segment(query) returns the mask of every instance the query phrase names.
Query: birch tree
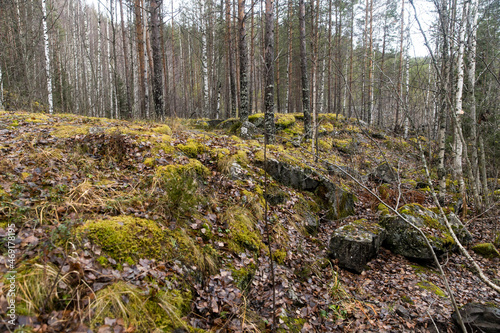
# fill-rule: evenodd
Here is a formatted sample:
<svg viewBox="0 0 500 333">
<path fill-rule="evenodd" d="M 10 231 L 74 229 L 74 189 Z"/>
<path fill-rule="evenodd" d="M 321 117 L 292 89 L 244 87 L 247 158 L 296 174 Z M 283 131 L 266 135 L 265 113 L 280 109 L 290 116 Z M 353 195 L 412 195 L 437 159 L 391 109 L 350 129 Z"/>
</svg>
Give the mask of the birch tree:
<svg viewBox="0 0 500 333">
<path fill-rule="evenodd" d="M 43 14 L 42 20 L 43 32 L 44 44 L 45 66 L 47 85 L 48 102 L 49 108 L 49 113 L 53 115 L 53 95 L 52 86 L 51 71 L 50 54 L 49 41 L 47 25 L 47 13 L 46 4 L 47 0 L 42 0 L 42 16 Z"/>
</svg>

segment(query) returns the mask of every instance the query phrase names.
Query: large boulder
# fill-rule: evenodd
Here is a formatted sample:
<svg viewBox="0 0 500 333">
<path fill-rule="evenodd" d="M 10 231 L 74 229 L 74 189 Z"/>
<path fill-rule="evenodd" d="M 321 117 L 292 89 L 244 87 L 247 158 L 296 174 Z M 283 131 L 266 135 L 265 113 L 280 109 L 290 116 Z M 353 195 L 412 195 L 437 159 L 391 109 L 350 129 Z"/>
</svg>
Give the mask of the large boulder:
<svg viewBox="0 0 500 333">
<path fill-rule="evenodd" d="M 459 310 L 468 332 L 476 332 L 495 333 L 500 332 L 500 306 L 496 305 L 489 306 L 476 303 L 468 303 Z M 451 316 L 458 326 L 458 317 L 455 311 Z"/>
<path fill-rule="evenodd" d="M 302 191 L 307 191 L 315 193 L 318 197 L 322 199 L 329 211 L 328 217 L 338 219 L 354 214 L 354 206 L 355 196 L 341 187 L 335 184 L 326 177 L 319 173 L 311 169 L 298 167 L 269 157 L 266 164 L 263 162 L 258 162 L 260 167 L 264 167 L 269 174 L 277 181 L 286 186 L 289 186 Z"/>
<path fill-rule="evenodd" d="M 337 229 L 331 237 L 329 245 L 329 256 L 339 260 L 339 266 L 360 273 L 364 270 L 366 263 L 376 256 L 385 237 L 385 230 L 375 223 L 370 223 L 365 219 L 360 219 Z"/>
<path fill-rule="evenodd" d="M 408 223 L 398 216 L 394 215 L 383 214 L 380 219 L 379 224 L 386 229 L 387 234 L 385 239 L 384 246 L 393 252 L 409 258 L 424 260 L 433 260 L 432 251 L 428 247 L 422 234 Z M 438 256 L 445 253 L 456 249 L 456 244 L 446 227 L 444 221 L 440 216 L 418 204 L 414 203 L 401 207 L 398 212 L 415 226 L 421 229 L 429 240 L 432 247 Z M 462 243 L 467 244 L 471 239 L 470 235 L 457 218 L 452 225 L 455 232 L 458 238 Z"/>
</svg>

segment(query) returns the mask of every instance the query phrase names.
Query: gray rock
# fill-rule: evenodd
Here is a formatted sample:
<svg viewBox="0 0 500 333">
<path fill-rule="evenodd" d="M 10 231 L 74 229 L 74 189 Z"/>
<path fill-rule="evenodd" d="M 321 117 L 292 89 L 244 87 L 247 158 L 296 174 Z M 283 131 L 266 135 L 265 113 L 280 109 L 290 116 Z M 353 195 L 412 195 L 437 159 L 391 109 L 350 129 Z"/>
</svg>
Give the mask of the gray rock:
<svg viewBox="0 0 500 333">
<path fill-rule="evenodd" d="M 240 130 L 240 136 L 244 139 L 249 139 L 253 138 L 254 135 L 258 133 L 258 130 L 256 126 L 250 122 L 248 121 L 246 121 L 242 123 Z"/>
<path fill-rule="evenodd" d="M 98 126 L 94 127 L 90 127 L 88 131 L 90 135 L 95 135 L 100 134 L 104 132 L 104 128 L 100 127 L 96 127 Z"/>
<path fill-rule="evenodd" d="M 230 167 L 229 172 L 231 179 L 235 180 L 239 179 L 243 179 L 247 172 L 244 168 L 242 168 L 240 164 L 234 161 Z"/>
<path fill-rule="evenodd" d="M 376 168 L 370 175 L 371 178 L 377 181 L 384 183 L 392 184 L 393 183 L 397 180 L 397 172 L 386 162 L 384 162 L 379 165 Z"/>
<path fill-rule="evenodd" d="M 393 252 L 409 258 L 425 260 L 433 260 L 432 251 L 428 247 L 423 236 L 414 228 L 398 216 L 383 215 L 380 219 L 379 224 L 386 229 L 387 235 L 384 244 L 384 246 Z M 448 231 L 443 220 L 440 216 L 418 204 L 409 204 L 399 208 L 399 213 L 415 226 L 421 229 L 425 233 L 437 255 L 441 255 L 456 249 L 456 245 Z M 456 223 L 456 233 L 458 238 L 461 242 L 466 243 L 470 235 L 465 228 Z"/>
<path fill-rule="evenodd" d="M 304 225 L 308 233 L 312 235 L 316 235 L 318 231 L 319 225 L 319 221 L 318 217 L 308 212 L 307 211 L 304 215 Z"/>
<path fill-rule="evenodd" d="M 354 214 L 354 207 L 355 195 L 343 189 L 318 172 L 310 169 L 303 169 L 271 158 L 267 160 L 267 165 L 260 161 L 259 166 L 264 167 L 269 174 L 277 181 L 286 186 L 289 186 L 302 191 L 307 191 L 315 193 L 324 203 L 328 210 L 328 217 L 338 219 Z"/>
<path fill-rule="evenodd" d="M 468 303 L 459 310 L 468 332 L 476 332 L 495 333 L 500 332 L 500 305 L 489 306 L 476 303 Z M 451 317 L 458 326 L 458 317 L 455 311 Z"/>
<path fill-rule="evenodd" d="M 375 223 L 370 223 L 364 219 L 355 221 L 336 230 L 330 240 L 329 247 L 329 256 L 339 260 L 340 266 L 359 273 L 363 271 L 366 263 L 376 256 L 385 237 L 385 230 Z"/>
</svg>

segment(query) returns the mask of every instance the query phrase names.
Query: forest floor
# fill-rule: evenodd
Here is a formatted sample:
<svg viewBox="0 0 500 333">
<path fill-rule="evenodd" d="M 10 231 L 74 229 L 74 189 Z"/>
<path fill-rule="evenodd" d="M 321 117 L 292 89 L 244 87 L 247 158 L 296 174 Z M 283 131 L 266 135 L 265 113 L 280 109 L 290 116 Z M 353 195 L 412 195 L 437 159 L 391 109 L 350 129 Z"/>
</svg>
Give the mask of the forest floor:
<svg viewBox="0 0 500 333">
<path fill-rule="evenodd" d="M 0 112 L 0 271 L 3 277 L 0 283 L 1 332 L 49 332 L 266 332 L 271 330 L 273 302 L 276 307 L 276 329 L 281 332 L 452 332 L 457 330 L 451 320 L 452 307 L 441 277 L 433 265 L 413 262 L 384 248 L 360 275 L 338 267 L 338 262 L 328 258 L 328 246 L 331 235 L 340 226 L 362 218 L 375 222 L 379 220 L 378 202 L 362 187 L 352 180 L 328 169 L 325 161 L 350 169 L 365 187 L 379 194 L 393 207 L 415 202 L 430 208 L 434 207 L 428 188 L 417 188 L 425 179 L 414 139 L 404 140 L 337 115 L 321 115 L 318 163 L 306 150 L 310 143 L 297 141 L 302 130 L 301 115 L 278 115 L 276 119 L 279 129 L 276 144 L 268 146 L 267 156 L 288 162 L 298 167 L 317 170 L 357 196 L 353 215 L 340 219 L 328 219 L 328 210 L 313 193 L 294 189 L 267 178 L 259 166 L 263 155 L 263 135 L 247 141 L 237 137 L 238 122 L 229 121 L 215 129 L 205 120 L 169 120 L 166 124 L 93 118 L 64 114 L 51 115 L 22 112 Z M 440 259 L 459 306 L 471 302 L 500 304 L 500 295 L 482 284 L 462 254 L 450 253 Z M 471 206 L 463 221 L 474 238 L 472 244 L 497 241 L 500 233 L 498 204 L 478 217 Z M 366 176 L 378 165 L 387 160 L 398 169 L 399 182 L 383 187 Z M 471 251 L 472 256 L 492 281 L 500 282 L 500 259 L 484 259 Z M 448 180 L 447 210 L 456 204 L 456 184 Z M 313 216 L 320 219 L 319 229 L 311 232 L 305 222 Z M 435 158 L 433 143 L 422 137 L 428 157 Z M 8 314 L 13 294 L 16 318 L 10 324 Z M 271 203 L 265 222 L 265 191 Z M 273 270 L 269 254 L 269 244 L 272 248 Z M 258 123 L 262 116 L 256 115 L 251 120 Z"/>
</svg>

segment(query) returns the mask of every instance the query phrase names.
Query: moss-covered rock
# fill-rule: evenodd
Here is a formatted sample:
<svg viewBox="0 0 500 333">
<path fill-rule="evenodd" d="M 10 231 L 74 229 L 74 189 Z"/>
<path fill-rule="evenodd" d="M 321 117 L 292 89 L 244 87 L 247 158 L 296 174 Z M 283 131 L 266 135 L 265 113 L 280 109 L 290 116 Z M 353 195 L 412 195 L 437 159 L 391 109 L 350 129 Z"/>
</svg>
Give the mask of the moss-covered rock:
<svg viewBox="0 0 500 333">
<path fill-rule="evenodd" d="M 429 260 L 433 260 L 432 251 L 427 246 L 424 238 L 419 231 L 398 216 L 386 215 L 380 216 L 380 225 L 386 229 L 387 235 L 384 245 L 392 251 L 410 258 Z M 421 229 L 429 240 L 435 252 L 439 255 L 454 250 L 456 245 L 452 237 L 449 233 L 443 221 L 438 215 L 418 204 L 414 203 L 402 207 L 397 211 L 416 227 Z M 458 232 L 457 236 L 461 235 Z"/>
<path fill-rule="evenodd" d="M 91 241 L 102 248 L 106 253 L 114 259 L 120 261 L 124 261 L 126 257 L 143 258 L 162 258 L 166 239 L 164 233 L 157 223 L 151 220 L 136 218 L 129 216 L 118 216 L 105 220 L 93 220 L 88 221 L 77 230 L 78 234 L 82 237 L 86 237 Z"/>
<path fill-rule="evenodd" d="M 181 144 L 177 145 L 177 148 L 181 150 L 185 155 L 191 158 L 195 158 L 200 154 L 204 153 L 207 149 L 205 145 L 204 145 L 198 141 L 193 139 L 187 139 L 189 140 L 185 144 Z"/>
<path fill-rule="evenodd" d="M 480 255 L 485 258 L 500 258 L 500 254 L 499 252 L 492 243 L 479 243 L 481 244 L 477 244 L 472 247 L 472 250 L 479 255 Z"/>
<path fill-rule="evenodd" d="M 275 124 L 278 129 L 285 129 L 291 127 L 295 124 L 296 120 L 295 116 L 292 114 L 277 114 L 275 117 Z"/>
<path fill-rule="evenodd" d="M 332 258 L 339 260 L 339 266 L 355 271 L 359 273 L 363 271 L 366 263 L 371 259 L 376 256 L 385 237 L 385 230 L 375 223 L 370 223 L 365 219 L 361 219 L 341 227 L 335 231 L 330 240 L 329 247 L 329 253 Z"/>
</svg>

